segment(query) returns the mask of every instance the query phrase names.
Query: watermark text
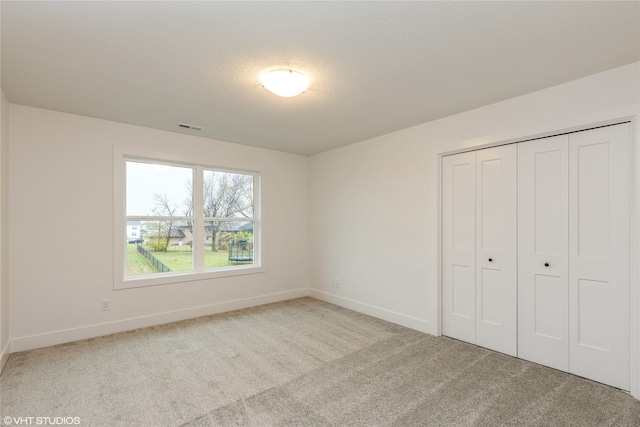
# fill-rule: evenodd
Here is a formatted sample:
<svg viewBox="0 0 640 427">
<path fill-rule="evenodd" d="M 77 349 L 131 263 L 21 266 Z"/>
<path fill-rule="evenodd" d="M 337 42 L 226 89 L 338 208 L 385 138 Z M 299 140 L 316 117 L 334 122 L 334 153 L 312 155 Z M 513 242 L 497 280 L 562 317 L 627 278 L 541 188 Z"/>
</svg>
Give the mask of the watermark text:
<svg viewBox="0 0 640 427">
<path fill-rule="evenodd" d="M 80 425 L 81 421 L 80 417 L 46 416 L 4 416 L 2 419 L 3 424 L 7 426 L 14 425 Z"/>
</svg>

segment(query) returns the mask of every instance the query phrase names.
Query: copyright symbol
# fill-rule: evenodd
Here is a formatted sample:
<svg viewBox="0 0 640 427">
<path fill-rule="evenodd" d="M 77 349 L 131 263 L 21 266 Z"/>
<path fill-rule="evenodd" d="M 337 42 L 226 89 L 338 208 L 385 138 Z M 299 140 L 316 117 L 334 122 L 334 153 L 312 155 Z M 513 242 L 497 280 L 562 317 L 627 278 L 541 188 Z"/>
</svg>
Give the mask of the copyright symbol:
<svg viewBox="0 0 640 427">
<path fill-rule="evenodd" d="M 11 425 L 12 421 L 12 417 L 8 416 L 5 416 L 3 419 L 3 423 L 6 425 Z"/>
</svg>

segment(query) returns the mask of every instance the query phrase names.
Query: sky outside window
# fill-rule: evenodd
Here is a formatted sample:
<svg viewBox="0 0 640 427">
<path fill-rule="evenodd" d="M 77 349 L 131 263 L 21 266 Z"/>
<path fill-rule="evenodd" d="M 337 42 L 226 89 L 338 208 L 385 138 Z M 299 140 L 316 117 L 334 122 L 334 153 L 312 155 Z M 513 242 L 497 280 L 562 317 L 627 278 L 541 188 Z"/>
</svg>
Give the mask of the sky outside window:
<svg viewBox="0 0 640 427">
<path fill-rule="evenodd" d="M 191 211 L 189 204 L 193 178 L 193 172 L 192 168 L 131 161 L 126 161 L 127 182 L 126 189 L 126 215 L 131 216 L 166 215 L 166 211 L 154 212 L 158 204 L 155 195 L 166 197 L 172 207 L 175 207 L 174 216 L 189 216 Z"/>
</svg>

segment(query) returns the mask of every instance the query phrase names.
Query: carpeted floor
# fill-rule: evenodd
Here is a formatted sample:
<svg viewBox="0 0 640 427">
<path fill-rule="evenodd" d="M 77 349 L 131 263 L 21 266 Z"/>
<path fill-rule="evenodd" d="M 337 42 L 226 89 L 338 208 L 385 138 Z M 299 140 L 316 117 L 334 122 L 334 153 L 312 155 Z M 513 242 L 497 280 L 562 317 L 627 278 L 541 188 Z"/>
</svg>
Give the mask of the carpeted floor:
<svg viewBox="0 0 640 427">
<path fill-rule="evenodd" d="M 620 390 L 444 337 L 430 336 L 309 298 L 294 300 L 11 355 L 0 379 L 0 421 L 6 417 L 78 417 L 82 426 L 532 426 L 640 426 L 640 402 Z"/>
</svg>

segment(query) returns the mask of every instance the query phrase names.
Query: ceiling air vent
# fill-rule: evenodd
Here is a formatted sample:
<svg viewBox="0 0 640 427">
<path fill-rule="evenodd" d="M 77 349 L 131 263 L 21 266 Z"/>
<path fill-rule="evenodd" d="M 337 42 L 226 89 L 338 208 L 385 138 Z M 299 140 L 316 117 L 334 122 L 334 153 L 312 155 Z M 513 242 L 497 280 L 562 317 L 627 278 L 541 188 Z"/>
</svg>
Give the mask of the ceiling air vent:
<svg viewBox="0 0 640 427">
<path fill-rule="evenodd" d="M 197 131 L 199 131 L 203 130 L 203 127 L 193 125 L 189 124 L 182 123 L 178 123 L 178 127 L 185 129 L 189 129 Z"/>
</svg>

